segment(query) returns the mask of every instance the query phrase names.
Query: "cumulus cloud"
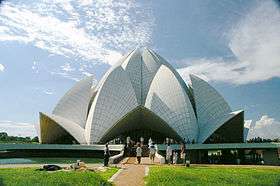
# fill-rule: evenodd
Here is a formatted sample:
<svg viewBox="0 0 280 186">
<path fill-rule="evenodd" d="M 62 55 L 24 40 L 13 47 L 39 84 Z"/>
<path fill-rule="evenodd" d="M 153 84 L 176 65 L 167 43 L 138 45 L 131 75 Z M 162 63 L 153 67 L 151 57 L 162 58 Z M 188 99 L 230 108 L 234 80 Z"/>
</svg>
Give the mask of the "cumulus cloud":
<svg viewBox="0 0 280 186">
<path fill-rule="evenodd" d="M 2 132 L 6 132 L 11 136 L 28 136 L 33 137 L 37 135 L 35 128 L 33 124 L 21 122 L 16 122 L 7 120 L 4 120 L 0 121 L 0 131 Z"/>
<path fill-rule="evenodd" d="M 116 57 L 120 57 L 121 51 L 125 51 L 132 46 L 142 45 L 150 42 L 152 18 L 149 11 L 144 11 L 145 7 L 139 8 L 136 2 L 122 0 L 116 1 L 104 0 L 88 1 L 66 1 L 53 0 L 49 1 L 37 1 L 33 3 L 11 3 L 13 2 L 6 3 L 1 7 L 0 20 L 0 40 L 5 41 L 16 41 L 26 43 L 30 43 L 51 53 L 61 55 L 68 57 L 73 57 L 99 62 L 110 63 L 114 61 Z"/>
<path fill-rule="evenodd" d="M 52 95 L 53 93 L 53 92 L 49 90 L 45 90 L 42 92 L 48 95 Z"/>
<path fill-rule="evenodd" d="M 268 80 L 274 77 L 280 77 L 280 12 L 278 4 L 274 1 L 259 1 L 256 7 L 254 8 L 231 29 L 228 35 L 229 37 L 229 47 L 235 58 L 235 60 L 225 60 L 224 58 L 212 59 L 187 59 L 183 60 L 189 67 L 178 69 L 179 73 L 183 76 L 185 80 L 188 80 L 189 73 L 193 73 L 207 80 L 227 82 L 235 84 L 245 84 Z"/>
<path fill-rule="evenodd" d="M 248 137 L 247 139 L 250 139 L 256 137 L 266 138 L 273 139 L 280 138 L 280 121 L 274 119 L 266 115 L 263 115 L 260 119 L 250 126 Z"/>
<path fill-rule="evenodd" d="M 75 70 L 75 69 L 71 67 L 70 63 L 65 63 L 65 64 L 61 66 L 63 71 L 70 72 Z"/>
<path fill-rule="evenodd" d="M 5 69 L 4 65 L 0 64 L 0 72 L 3 72 Z"/>
<path fill-rule="evenodd" d="M 111 65 L 117 61 L 123 53 L 138 46 L 150 44 L 151 40 L 152 30 L 154 21 L 152 11 L 149 7 L 135 1 L 117 0 L 119 1 L 105 0 L 71 0 L 67 1 L 55 0 L 46 1 L 41 0 L 37 1 L 29 2 L 22 1 L 16 2 L 12 1 L 6 2 L 1 6 L 0 13 L 0 41 L 12 41 L 32 45 L 47 51 L 51 54 L 64 56 L 73 59 L 74 63 L 81 61 L 88 61 L 92 63 L 106 63 Z M 65 71 L 65 67 L 60 67 L 63 73 L 71 74 Z"/>
</svg>

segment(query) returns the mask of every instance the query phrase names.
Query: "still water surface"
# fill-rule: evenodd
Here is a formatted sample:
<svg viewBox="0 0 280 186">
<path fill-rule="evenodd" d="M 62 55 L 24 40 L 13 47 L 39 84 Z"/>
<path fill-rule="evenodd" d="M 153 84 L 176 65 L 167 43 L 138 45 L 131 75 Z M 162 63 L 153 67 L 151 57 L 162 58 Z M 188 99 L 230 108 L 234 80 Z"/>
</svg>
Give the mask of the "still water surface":
<svg viewBox="0 0 280 186">
<path fill-rule="evenodd" d="M 103 161 L 102 159 L 94 158 L 60 158 L 45 158 L 39 157 L 41 158 L 4 158 L 0 159 L 0 165 L 3 164 L 53 164 L 55 163 L 68 164 L 76 162 L 78 160 L 84 161 L 86 163 L 102 163 Z"/>
</svg>

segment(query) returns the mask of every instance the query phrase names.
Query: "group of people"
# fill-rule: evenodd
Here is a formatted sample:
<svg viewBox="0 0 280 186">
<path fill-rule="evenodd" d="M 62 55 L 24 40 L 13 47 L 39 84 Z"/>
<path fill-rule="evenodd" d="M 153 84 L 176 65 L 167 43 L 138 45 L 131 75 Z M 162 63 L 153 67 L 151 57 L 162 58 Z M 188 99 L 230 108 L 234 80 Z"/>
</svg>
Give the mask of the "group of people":
<svg viewBox="0 0 280 186">
<path fill-rule="evenodd" d="M 180 150 L 180 152 L 176 151 L 175 149 L 174 151 L 169 143 L 167 144 L 166 153 L 166 162 L 169 164 L 177 164 L 178 162 L 178 157 L 179 153 L 180 153 L 180 157 L 184 165 L 189 165 L 189 161 L 186 161 L 186 147 L 185 143 L 181 143 Z"/>
<path fill-rule="evenodd" d="M 185 143 L 182 142 L 180 147 L 180 151 L 173 150 L 169 142 L 167 145 L 166 152 L 166 162 L 169 164 L 177 164 L 178 162 L 178 157 L 180 153 L 180 158 L 182 161 L 184 165 L 189 165 L 189 161 L 186 161 L 186 147 Z M 126 144 L 126 148 L 127 153 L 126 155 L 130 156 L 135 153 L 137 162 L 139 164 L 141 163 L 141 159 L 143 155 L 143 143 L 142 139 L 140 144 L 139 141 L 136 145 L 136 148 L 134 152 L 132 154 L 131 149 L 131 143 L 130 141 Z M 156 147 L 154 143 L 150 138 L 148 143 L 149 155 L 149 156 L 151 163 L 154 163 L 155 158 L 156 154 Z M 108 166 L 109 161 L 110 153 L 108 146 L 108 144 L 106 144 L 104 150 L 104 166 Z"/>
<path fill-rule="evenodd" d="M 152 163 L 154 163 L 155 156 L 156 152 L 155 144 L 151 141 L 149 139 L 149 157 Z M 137 143 L 136 154 L 137 163 L 140 164 L 141 162 L 141 158 L 143 154 L 142 153 L 142 148 L 140 143 Z"/>
<path fill-rule="evenodd" d="M 182 160 L 183 164 L 189 166 L 190 163 L 189 160 L 187 160 L 186 146 L 184 142 L 182 142 L 179 151 L 175 150 L 173 150 L 169 142 L 167 145 L 166 152 L 166 163 L 171 164 L 177 164 L 178 162 L 179 157 L 178 157 L 180 154 L 180 159 Z M 150 137 L 148 145 L 149 149 L 149 156 L 151 163 L 154 163 L 156 152 L 156 148 Z M 136 159 L 138 164 L 142 163 L 141 162 L 142 152 L 142 143 L 137 143 L 136 154 Z"/>
</svg>

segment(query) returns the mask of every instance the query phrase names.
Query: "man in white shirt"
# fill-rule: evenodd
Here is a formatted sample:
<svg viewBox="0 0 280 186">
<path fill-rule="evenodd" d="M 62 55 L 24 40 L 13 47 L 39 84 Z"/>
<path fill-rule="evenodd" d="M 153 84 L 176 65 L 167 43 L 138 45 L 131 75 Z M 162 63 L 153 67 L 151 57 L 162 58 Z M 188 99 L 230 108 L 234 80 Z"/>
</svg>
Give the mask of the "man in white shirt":
<svg viewBox="0 0 280 186">
<path fill-rule="evenodd" d="M 166 150 L 166 160 L 168 163 L 169 165 L 171 163 L 172 149 L 172 148 L 168 142 L 168 144 Z"/>
<path fill-rule="evenodd" d="M 141 162 L 142 150 L 139 143 L 137 145 L 136 151 L 136 155 L 138 164 L 142 163 Z"/>
<path fill-rule="evenodd" d="M 156 151 L 154 144 L 155 143 L 152 143 L 149 150 L 149 154 L 151 162 L 154 163 L 154 162 Z"/>
</svg>

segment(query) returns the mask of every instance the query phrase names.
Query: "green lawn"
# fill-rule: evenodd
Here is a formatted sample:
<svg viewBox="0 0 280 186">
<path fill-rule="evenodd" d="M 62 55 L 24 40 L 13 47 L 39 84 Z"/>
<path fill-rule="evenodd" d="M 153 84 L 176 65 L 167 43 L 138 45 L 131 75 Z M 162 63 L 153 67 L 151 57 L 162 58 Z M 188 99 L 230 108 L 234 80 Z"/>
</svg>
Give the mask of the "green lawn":
<svg viewBox="0 0 280 186">
<path fill-rule="evenodd" d="M 14 168 L 10 169 L 0 169 L 0 185 L 7 186 L 65 186 L 80 186 L 107 185 L 111 185 L 107 180 L 115 173 L 117 172 L 117 168 L 110 168 L 104 172 L 80 171 L 57 171 L 53 172 L 39 171 L 35 169 L 31 168 Z"/>
<path fill-rule="evenodd" d="M 187 168 L 188 167 L 163 166 L 159 167 L 155 166 L 150 168 L 149 176 L 145 178 L 147 185 L 153 186 L 156 185 L 168 185 L 172 186 L 183 185 L 259 185 L 273 185 L 280 186 L 280 168 L 254 167 L 226 167 L 207 167 L 199 166 Z"/>
</svg>

